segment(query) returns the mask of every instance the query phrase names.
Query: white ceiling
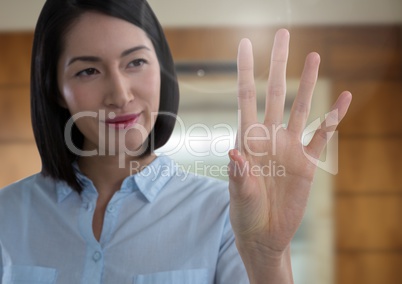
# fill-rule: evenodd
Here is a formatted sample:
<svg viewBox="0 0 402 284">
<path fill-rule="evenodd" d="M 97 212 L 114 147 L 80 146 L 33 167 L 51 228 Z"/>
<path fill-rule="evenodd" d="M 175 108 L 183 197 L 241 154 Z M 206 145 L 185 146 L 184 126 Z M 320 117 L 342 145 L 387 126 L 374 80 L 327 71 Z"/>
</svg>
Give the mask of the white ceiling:
<svg viewBox="0 0 402 284">
<path fill-rule="evenodd" d="M 396 0 L 268 0 L 177 0 L 148 0 L 164 26 L 201 26 L 278 25 L 286 26 L 304 24 L 318 24 L 322 25 L 333 24 L 373 24 L 402 23 L 402 0 Z M 45 0 L 0 0 L 0 30 L 33 30 L 36 20 Z"/>
</svg>

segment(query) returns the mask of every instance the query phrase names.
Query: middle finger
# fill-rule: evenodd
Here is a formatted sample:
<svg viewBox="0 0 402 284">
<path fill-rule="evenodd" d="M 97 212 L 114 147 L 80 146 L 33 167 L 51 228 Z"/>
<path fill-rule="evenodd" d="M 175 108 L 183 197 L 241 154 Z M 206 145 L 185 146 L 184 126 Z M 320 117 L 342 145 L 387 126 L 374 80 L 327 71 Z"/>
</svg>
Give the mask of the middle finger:
<svg viewBox="0 0 402 284">
<path fill-rule="evenodd" d="M 270 69 L 267 88 L 265 115 L 265 125 L 279 125 L 283 123 L 283 116 L 286 91 L 286 68 L 288 59 L 290 35 L 286 29 L 281 29 L 276 33 L 272 51 Z"/>
</svg>

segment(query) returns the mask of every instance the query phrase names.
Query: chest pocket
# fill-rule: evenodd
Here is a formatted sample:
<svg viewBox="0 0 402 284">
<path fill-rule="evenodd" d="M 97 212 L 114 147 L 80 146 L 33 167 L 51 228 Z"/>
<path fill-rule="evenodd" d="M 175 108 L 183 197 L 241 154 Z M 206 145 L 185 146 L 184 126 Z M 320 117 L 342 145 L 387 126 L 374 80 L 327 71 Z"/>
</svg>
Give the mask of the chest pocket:
<svg viewBox="0 0 402 284">
<path fill-rule="evenodd" d="M 135 276 L 133 284 L 156 284 L 154 283 L 163 284 L 208 284 L 208 269 L 194 269 L 192 270 L 184 270 L 168 271 L 149 274 L 143 275 L 139 275 Z"/>
<path fill-rule="evenodd" d="M 36 266 L 4 266 L 3 269 L 3 278 L 1 283 L 6 284 L 52 284 L 56 283 L 56 279 L 57 273 L 56 269 Z"/>
</svg>

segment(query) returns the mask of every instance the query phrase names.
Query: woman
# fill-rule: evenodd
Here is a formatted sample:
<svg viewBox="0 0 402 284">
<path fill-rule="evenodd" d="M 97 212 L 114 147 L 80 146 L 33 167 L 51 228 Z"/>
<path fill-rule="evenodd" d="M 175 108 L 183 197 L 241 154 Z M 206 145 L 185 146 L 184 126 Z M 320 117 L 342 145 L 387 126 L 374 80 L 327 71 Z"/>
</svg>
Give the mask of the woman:
<svg viewBox="0 0 402 284">
<path fill-rule="evenodd" d="M 0 191 L 0 283 L 288 283 L 292 282 L 289 244 L 301 220 L 319 155 L 327 142 L 327 134 L 333 131 L 346 112 L 351 100 L 350 92 L 343 93 L 334 105 L 333 110 L 307 146 L 300 143 L 318 70 L 319 56 L 313 53 L 308 56 L 301 80 L 300 90 L 293 107 L 288 127 L 281 127 L 285 94 L 285 74 L 288 51 L 289 33 L 285 30 L 278 31 L 275 40 L 267 92 L 266 116 L 263 124 L 257 124 L 252 52 L 249 40 L 241 40 L 238 57 L 239 83 L 238 101 L 241 117 L 236 149 L 229 151 L 229 192 L 226 183 L 193 175 L 182 180 L 180 172 L 168 157 L 157 157 L 153 151 L 166 143 L 173 129 L 178 105 L 178 87 L 171 55 L 161 28 L 151 9 L 144 0 L 107 1 L 103 0 L 48 0 L 41 13 L 35 33 L 32 61 L 31 95 L 33 128 L 43 167 L 41 173 L 18 182 Z M 287 174 L 279 176 L 267 176 L 260 170 L 273 161 L 284 168 Z M 275 141 L 268 135 L 274 129 Z"/>
</svg>

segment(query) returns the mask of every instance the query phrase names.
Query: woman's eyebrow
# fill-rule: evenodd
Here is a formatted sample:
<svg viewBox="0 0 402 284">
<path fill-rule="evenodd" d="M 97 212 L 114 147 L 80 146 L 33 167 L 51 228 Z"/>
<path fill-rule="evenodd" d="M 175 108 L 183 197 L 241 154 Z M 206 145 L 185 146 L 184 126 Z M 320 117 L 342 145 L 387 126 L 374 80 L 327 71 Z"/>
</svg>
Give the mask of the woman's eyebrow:
<svg viewBox="0 0 402 284">
<path fill-rule="evenodd" d="M 69 66 L 75 62 L 77 61 L 94 62 L 100 62 L 101 60 L 101 58 L 100 57 L 92 56 L 77 56 L 79 57 L 74 57 L 69 60 L 67 66 Z M 120 57 L 124 57 L 130 55 L 130 54 L 139 50 L 145 49 L 150 51 L 151 49 L 144 45 L 140 45 L 126 50 L 122 52 Z"/>
<path fill-rule="evenodd" d="M 137 46 L 129 49 L 122 52 L 121 57 L 124 57 L 130 54 L 139 50 L 145 49 L 149 51 L 151 51 L 151 49 L 144 45 L 139 45 L 141 46 Z"/>
<path fill-rule="evenodd" d="M 69 60 L 67 66 L 69 66 L 75 62 L 77 61 L 92 62 L 99 62 L 102 60 L 98 57 L 92 56 L 77 56 L 79 57 L 74 57 Z"/>
</svg>

